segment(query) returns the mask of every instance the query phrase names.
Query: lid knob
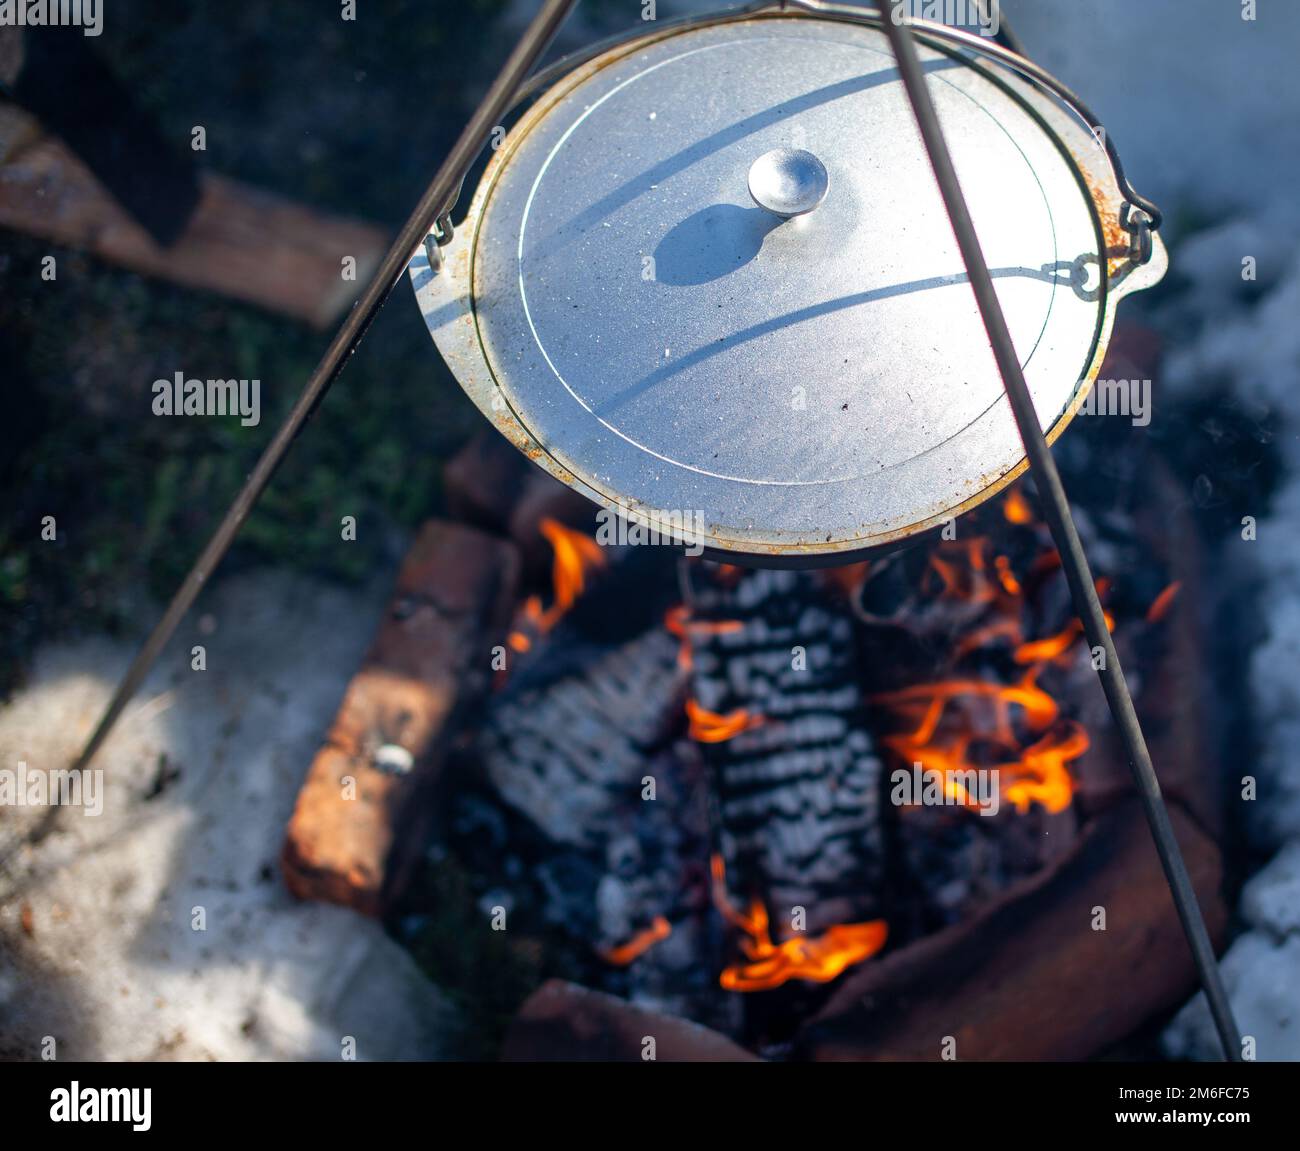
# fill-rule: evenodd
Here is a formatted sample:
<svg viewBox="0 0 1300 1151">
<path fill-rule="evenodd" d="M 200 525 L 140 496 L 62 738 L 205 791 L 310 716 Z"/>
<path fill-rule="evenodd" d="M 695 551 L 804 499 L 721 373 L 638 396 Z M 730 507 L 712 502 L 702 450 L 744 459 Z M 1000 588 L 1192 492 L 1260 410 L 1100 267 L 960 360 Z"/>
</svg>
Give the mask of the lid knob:
<svg viewBox="0 0 1300 1151">
<path fill-rule="evenodd" d="M 804 149 L 778 148 L 765 153 L 755 160 L 749 171 L 748 182 L 750 194 L 759 206 L 783 218 L 788 218 L 809 213 L 822 202 L 829 188 L 829 176 L 824 166 L 816 156 Z"/>
</svg>

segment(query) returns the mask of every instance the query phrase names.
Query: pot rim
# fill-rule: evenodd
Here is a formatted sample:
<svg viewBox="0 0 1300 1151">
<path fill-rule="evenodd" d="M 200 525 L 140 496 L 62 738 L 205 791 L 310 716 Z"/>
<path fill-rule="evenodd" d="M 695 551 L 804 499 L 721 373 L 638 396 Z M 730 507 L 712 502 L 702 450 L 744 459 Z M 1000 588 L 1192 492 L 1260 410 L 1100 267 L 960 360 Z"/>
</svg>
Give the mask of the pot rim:
<svg viewBox="0 0 1300 1151">
<path fill-rule="evenodd" d="M 433 340 L 458 383 L 494 427 L 535 464 L 604 509 L 649 527 L 662 526 L 651 512 L 617 493 L 604 491 L 557 460 L 517 417 L 498 385 L 481 343 L 473 297 L 473 258 L 485 207 L 523 138 L 577 87 L 619 60 L 653 44 L 699 29 L 770 20 L 827 20 L 879 28 L 880 12 L 808 0 L 778 3 L 687 18 L 615 37 L 543 70 L 521 91 L 520 98 L 537 97 L 513 126 L 483 172 L 465 216 L 444 248 L 437 247 L 432 237 L 412 256 L 407 270 Z M 1092 348 L 1071 400 L 1044 435 L 1053 444 L 1084 405 L 1100 372 L 1120 298 L 1159 281 L 1167 267 L 1167 255 L 1158 234 L 1150 232 L 1151 254 L 1144 263 L 1116 255 L 1116 241 L 1126 241 L 1123 223 L 1131 206 L 1159 213 L 1128 186 L 1111 140 L 1102 141 L 1083 123 L 1091 118 L 1060 84 L 1048 89 L 1018 69 L 1020 57 L 975 35 L 925 21 L 910 22 L 920 42 L 973 68 L 1020 104 L 1054 143 L 1077 178 L 1091 213 L 1099 251 L 1108 253 L 1107 273 L 1097 287 L 1100 304 Z M 965 500 L 903 526 L 871 535 L 804 542 L 777 542 L 730 527 L 726 536 L 711 528 L 700 542 L 706 557 L 726 562 L 775 567 L 823 567 L 850 563 L 934 536 L 942 526 L 999 494 L 1029 470 L 1025 457 L 1000 475 L 984 476 Z M 962 48 L 982 53 L 973 60 Z"/>
</svg>

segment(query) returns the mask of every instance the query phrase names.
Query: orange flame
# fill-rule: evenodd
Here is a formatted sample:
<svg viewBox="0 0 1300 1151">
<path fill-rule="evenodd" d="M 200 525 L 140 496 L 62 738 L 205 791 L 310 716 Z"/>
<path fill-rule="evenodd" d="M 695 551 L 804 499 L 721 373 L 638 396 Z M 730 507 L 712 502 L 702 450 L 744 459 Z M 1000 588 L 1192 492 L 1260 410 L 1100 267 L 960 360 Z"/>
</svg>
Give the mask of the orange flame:
<svg viewBox="0 0 1300 1151">
<path fill-rule="evenodd" d="M 521 612 L 521 626 L 512 631 L 507 638 L 508 645 L 517 652 L 526 652 L 533 646 L 534 638 L 549 633 L 585 590 L 587 571 L 605 566 L 607 557 L 595 540 L 547 516 L 540 521 L 540 530 L 553 547 L 552 577 L 553 601 L 549 608 L 543 609 L 541 597 L 534 595 L 527 598 Z"/>
<path fill-rule="evenodd" d="M 702 635 L 719 635 L 739 632 L 744 626 L 739 620 L 708 621 L 691 619 L 689 606 L 682 604 L 668 610 L 665 616 L 665 628 L 680 640 L 677 663 L 680 670 L 688 673 L 693 667 L 692 637 Z"/>
<path fill-rule="evenodd" d="M 1036 802 L 1055 815 L 1069 807 L 1074 787 L 1067 764 L 1083 755 L 1089 746 L 1088 736 L 1081 726 L 1068 720 L 1056 730 L 1060 710 L 1056 702 L 1034 682 L 1041 668 L 1033 667 L 1017 684 L 1007 685 L 978 680 L 951 680 L 921 685 L 874 697 L 875 702 L 893 706 L 901 715 L 920 715 L 914 731 L 885 737 L 884 744 L 905 762 L 922 764 L 928 773 L 940 775 L 944 795 L 956 803 L 977 808 L 979 800 L 968 793 L 963 783 L 969 771 L 982 769 L 997 772 L 1002 791 L 1022 815 Z M 1004 748 L 1017 758 L 989 765 L 975 762 L 968 753 L 976 741 Z M 1031 746 L 1022 749 L 1009 711 L 1015 704 L 1026 728 L 1042 735 Z M 938 734 L 946 717 L 953 732 Z M 974 701 L 982 701 L 988 711 L 982 716 Z"/>
<path fill-rule="evenodd" d="M 1056 635 L 1019 645 L 1014 652 L 1015 662 L 1022 664 L 1037 664 L 1054 661 L 1061 661 L 1078 637 L 1083 634 L 1082 622 L 1076 616 Z M 1114 632 L 1115 622 L 1113 615 L 1108 611 L 1102 611 L 1108 631 Z M 1104 592 L 1104 581 L 1097 581 L 1099 594 Z"/>
<path fill-rule="evenodd" d="M 1025 750 L 1017 762 L 1003 765 L 999 769 L 1001 779 L 1010 781 L 1002 784 L 1003 793 L 1020 814 L 1026 814 L 1033 803 L 1038 803 L 1053 815 L 1070 807 L 1073 790 L 1073 779 L 1066 765 L 1084 754 L 1091 744 L 1085 729 L 1072 721 L 1067 721 L 1065 734 L 1046 736 Z"/>
<path fill-rule="evenodd" d="M 1023 589 L 1011 569 L 1009 559 L 1004 555 L 998 555 L 995 559 L 995 566 L 999 580 L 1005 592 L 1011 597 L 1021 597 Z"/>
<path fill-rule="evenodd" d="M 670 609 L 665 616 L 665 627 L 672 634 L 686 641 L 693 635 L 718 635 L 738 632 L 744 627 L 740 620 L 707 621 L 690 619 L 688 606 L 683 604 Z"/>
<path fill-rule="evenodd" d="M 1008 492 L 1003 504 L 1003 513 L 1006 520 L 1012 524 L 1021 525 L 1026 525 L 1034 521 L 1034 513 L 1022 491 L 1018 488 L 1013 488 Z"/>
<path fill-rule="evenodd" d="M 602 567 L 607 563 L 607 558 L 595 540 L 546 516 L 540 523 L 540 530 L 551 544 L 554 553 L 553 568 L 554 603 L 543 616 L 543 632 L 548 631 L 573 605 L 585 589 L 587 570 Z"/>
<path fill-rule="evenodd" d="M 1035 684 L 1040 668 L 1030 668 L 1018 683 L 1008 685 L 977 679 L 955 679 L 917 685 L 872 697 L 872 702 L 922 710 L 926 718 L 912 738 L 927 741 L 934 735 L 940 716 L 931 712 L 957 697 L 975 697 L 992 701 L 997 721 L 996 731 L 1001 739 L 1014 741 L 1009 722 L 1008 706 L 1014 704 L 1023 709 L 1026 721 L 1032 730 L 1042 731 L 1056 720 L 1060 710 L 1053 698 Z"/>
<path fill-rule="evenodd" d="M 602 949 L 598 952 L 602 959 L 615 966 L 627 966 L 657 943 L 667 938 L 673 929 L 665 917 L 660 915 L 655 917 L 649 926 L 636 934 L 628 942 L 612 948 Z"/>
<path fill-rule="evenodd" d="M 1023 639 L 1020 621 L 1010 617 L 1003 617 L 970 632 L 959 641 L 954 650 L 954 658 L 959 659 L 971 652 L 987 646 L 994 640 L 1000 637 L 1005 638 L 1018 645 Z"/>
<path fill-rule="evenodd" d="M 1073 619 L 1057 634 L 1026 642 L 1022 628 L 1025 588 L 1005 555 L 993 555 L 988 539 L 977 537 L 960 542 L 945 541 L 930 559 L 930 568 L 939 578 L 938 598 L 986 606 L 981 618 L 953 646 L 952 663 L 999 641 L 1009 645 L 1013 660 L 1026 669 L 1019 681 L 1009 684 L 960 674 L 875 696 L 871 701 L 889 708 L 909 729 L 883 738 L 884 745 L 906 763 L 917 763 L 940 778 L 944 796 L 957 804 L 978 806 L 964 785 L 971 770 L 996 770 L 1003 791 L 1022 815 L 1035 803 L 1054 813 L 1067 809 L 1072 799 L 1073 783 L 1068 766 L 1089 748 L 1088 734 L 1077 724 L 1061 721 L 1057 703 L 1037 682 L 1046 666 L 1066 663 L 1083 627 Z M 1008 522 L 1034 524 L 1033 510 L 1018 489 L 1007 496 L 1002 509 Z M 1026 582 L 1042 580 L 1059 567 L 1059 555 L 1049 547 L 1034 559 Z M 1108 581 L 1097 581 L 1099 595 L 1109 592 Z M 1113 630 L 1114 618 L 1106 612 L 1106 625 Z"/>
<path fill-rule="evenodd" d="M 930 567 L 939 576 L 942 586 L 938 596 L 942 599 L 957 599 L 977 604 L 989 603 L 997 598 L 997 589 L 988 577 L 985 550 L 987 540 L 982 536 L 961 541 L 944 541 L 939 545 L 943 555 L 935 554 L 930 557 Z"/>
<path fill-rule="evenodd" d="M 834 979 L 846 969 L 877 954 L 887 941 L 888 927 L 884 920 L 833 926 L 817 937 L 797 936 L 778 944 L 772 942 L 767 911 L 760 900 L 753 900 L 748 914 L 741 912 L 732 905 L 726 891 L 725 868 L 721 855 L 715 853 L 711 860 L 714 902 L 725 918 L 742 932 L 740 947 L 749 962 L 729 965 L 721 972 L 719 982 L 725 990 L 747 992 L 772 989 L 794 979 L 823 983 Z"/>
<path fill-rule="evenodd" d="M 689 721 L 689 737 L 701 743 L 717 743 L 729 740 L 744 732 L 762 725 L 763 717 L 751 714 L 748 710 L 741 708 L 724 715 L 707 710 L 693 699 L 687 699 L 685 706 Z"/>
<path fill-rule="evenodd" d="M 1056 660 L 1069 649 L 1082 630 L 1080 622 L 1077 618 L 1072 620 L 1056 635 L 1022 644 L 1015 649 L 1014 658 L 1017 663 L 1030 664 Z"/>
</svg>

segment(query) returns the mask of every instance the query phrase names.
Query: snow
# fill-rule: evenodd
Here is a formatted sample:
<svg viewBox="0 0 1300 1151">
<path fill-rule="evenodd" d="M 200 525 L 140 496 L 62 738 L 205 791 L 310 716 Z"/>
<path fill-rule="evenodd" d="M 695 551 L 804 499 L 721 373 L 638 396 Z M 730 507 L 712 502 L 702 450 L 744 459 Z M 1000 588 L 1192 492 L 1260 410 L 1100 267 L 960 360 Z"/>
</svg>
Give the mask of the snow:
<svg viewBox="0 0 1300 1151">
<path fill-rule="evenodd" d="M 50 1035 L 59 1059 L 339 1059 L 350 1035 L 358 1060 L 436 1057 L 448 1018 L 439 994 L 377 923 L 340 908 L 294 902 L 283 889 L 276 858 L 299 784 L 373 631 L 387 591 L 381 584 L 347 592 L 276 574 L 250 574 L 216 587 L 206 610 L 216 626 L 211 636 L 184 625 L 94 765 L 103 772 L 104 810 L 98 817 L 62 807 L 55 829 L 42 838 L 32 836 L 43 810 L 10 806 L 0 813 L 0 1057 L 37 1059 Z M 95 639 L 44 647 L 26 685 L 0 713 L 0 768 L 66 768 L 133 652 L 128 645 Z M 153 797 L 163 756 L 180 774 Z M 205 645 L 207 671 L 192 671 L 191 646 Z"/>
<path fill-rule="evenodd" d="M 1171 271 L 1185 286 L 1157 321 L 1170 338 L 1163 386 L 1184 396 L 1226 394 L 1273 414 L 1280 423 L 1280 449 L 1289 473 L 1267 517 L 1259 509 L 1256 541 L 1232 541 L 1222 551 L 1219 577 L 1231 581 L 1260 580 L 1266 638 L 1253 657 L 1251 675 L 1261 742 L 1258 798 L 1247 806 L 1246 824 L 1257 847 L 1281 852 L 1245 889 L 1241 911 L 1251 929 L 1233 942 L 1222 965 L 1239 1026 L 1256 1041 L 1256 1059 L 1300 1059 L 1300 879 L 1300 674 L 1300 531 L 1300 228 L 1294 191 L 1300 171 L 1300 73 L 1292 60 L 1300 35 L 1300 5 L 1260 2 L 1253 22 L 1242 19 L 1243 5 L 1233 0 L 1204 0 L 1135 4 L 1122 0 L 1036 0 L 1004 5 L 1031 54 L 1084 95 L 1113 136 L 1135 188 L 1163 205 L 1171 222 L 1189 214 L 1221 222 L 1171 246 Z M 1163 1039 L 1172 1057 L 1216 1060 L 1220 1054 L 1202 995 L 1181 1011 Z M 1243 281 L 1243 259 L 1253 258 L 1257 280 Z"/>
<path fill-rule="evenodd" d="M 1236 939 L 1220 963 L 1239 1030 L 1254 1043 L 1254 1059 L 1270 1061 L 1300 1061 L 1300 997 L 1295 993 L 1300 972 L 1300 841 L 1293 843 L 1245 886 L 1241 910 L 1252 929 Z M 1219 1059 L 1219 1045 L 1203 996 L 1199 995 L 1181 1010 L 1163 1036 L 1165 1050 L 1172 1058 Z"/>
</svg>

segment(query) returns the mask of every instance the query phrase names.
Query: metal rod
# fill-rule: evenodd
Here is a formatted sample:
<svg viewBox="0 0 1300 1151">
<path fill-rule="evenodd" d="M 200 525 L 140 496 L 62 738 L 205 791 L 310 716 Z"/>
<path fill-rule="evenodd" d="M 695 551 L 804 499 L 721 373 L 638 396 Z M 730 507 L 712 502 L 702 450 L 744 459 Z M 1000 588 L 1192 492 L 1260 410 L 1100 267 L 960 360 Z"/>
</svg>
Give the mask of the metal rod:
<svg viewBox="0 0 1300 1151">
<path fill-rule="evenodd" d="M 1016 49 L 959 28 L 918 18 L 911 23 L 923 32 L 925 38 L 965 50 L 1006 67 L 1052 95 L 1094 132 L 1106 153 L 1118 186 L 1127 201 L 1147 214 L 1153 231 L 1163 220 L 1158 205 L 1131 187 L 1112 133 L 1099 131 L 1102 123 L 1071 89 Z M 756 0 L 753 4 L 705 16 L 694 16 L 656 22 L 653 35 L 657 38 L 677 28 L 718 26 L 766 15 L 798 16 L 805 13 L 824 19 L 873 26 L 890 15 L 892 3 L 877 3 L 876 9 L 821 0 Z M 599 40 L 539 70 L 522 86 L 518 95 L 520 103 L 552 85 L 564 75 L 606 51 L 648 37 L 640 28 Z"/>
<path fill-rule="evenodd" d="M 977 0 L 978 7 L 986 20 L 991 20 L 995 14 L 998 19 L 998 32 L 995 38 L 1004 46 L 1022 57 L 1026 56 L 1023 44 L 1015 33 L 1001 8 L 1002 0 Z"/>
<path fill-rule="evenodd" d="M 1125 748 L 1152 835 L 1227 1061 L 1242 1060 L 1240 1039 L 1204 921 L 1164 803 L 1154 768 L 1057 469 L 1042 430 L 926 84 L 910 28 L 882 13 L 882 25 L 890 43 L 940 190 L 1044 506 L 1044 512 L 1065 571 L 1074 603 L 1090 645 L 1103 649 L 1105 661 L 1098 675 Z"/>
<path fill-rule="evenodd" d="M 330 344 L 281 427 L 263 453 L 215 531 L 117 687 L 99 723 L 78 758 L 77 769 L 91 761 L 213 571 L 220 562 L 297 435 L 342 370 L 395 287 L 411 257 L 433 229 L 435 222 L 453 206 L 462 178 L 514 98 L 515 93 L 530 72 L 577 0 L 546 0 L 534 17 L 393 243 L 373 277 Z"/>
</svg>

